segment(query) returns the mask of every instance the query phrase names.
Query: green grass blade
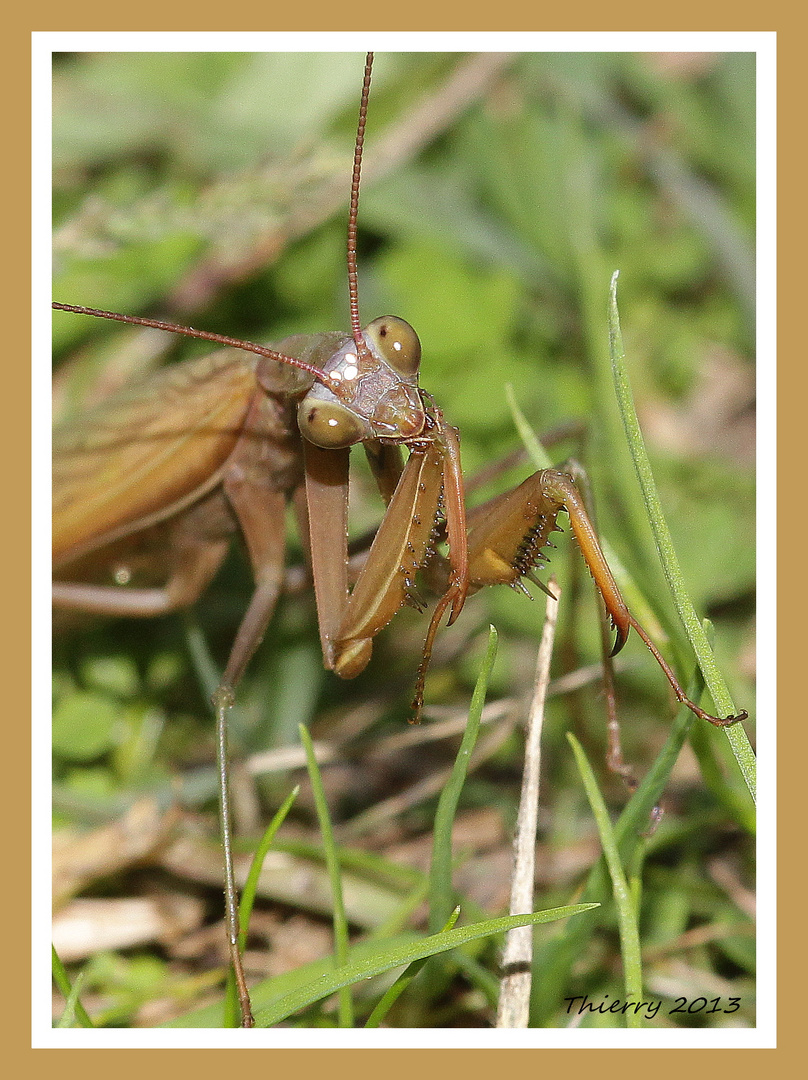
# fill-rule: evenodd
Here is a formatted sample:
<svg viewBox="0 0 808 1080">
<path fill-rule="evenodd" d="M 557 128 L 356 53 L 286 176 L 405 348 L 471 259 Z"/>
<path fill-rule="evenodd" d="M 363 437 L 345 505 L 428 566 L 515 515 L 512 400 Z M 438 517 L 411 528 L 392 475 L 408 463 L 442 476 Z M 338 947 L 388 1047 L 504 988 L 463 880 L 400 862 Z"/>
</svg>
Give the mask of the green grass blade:
<svg viewBox="0 0 808 1080">
<path fill-rule="evenodd" d="M 242 893 L 239 910 L 241 931 L 240 945 L 243 947 L 248 931 L 249 922 L 254 903 L 257 887 L 264 861 L 278 830 L 288 814 L 300 790 L 298 785 L 292 790 L 274 816 L 264 833 L 253 857 L 246 881 Z"/>
<path fill-rule="evenodd" d="M 346 987 L 394 968 L 459 947 L 475 940 L 504 932 L 514 927 L 532 924 L 537 925 L 551 922 L 591 910 L 596 904 L 578 904 L 527 915 L 501 917 L 438 933 L 409 944 L 381 950 L 359 961 L 335 968 L 314 982 L 280 998 L 267 1008 L 259 1011 L 256 1016 L 256 1025 L 264 1027 L 276 1024 L 303 1008 Z"/>
<path fill-rule="evenodd" d="M 569 732 L 566 736 L 572 747 L 599 833 L 612 884 L 613 893 L 617 909 L 624 971 L 625 998 L 627 1002 L 639 1003 L 642 996 L 642 968 L 636 906 L 631 894 L 621 861 L 616 837 L 593 772 L 577 739 Z M 641 1027 L 641 1022 L 638 1014 L 629 1009 L 626 1013 L 628 1027 Z"/>
<path fill-rule="evenodd" d="M 469 761 L 477 739 L 488 682 L 497 651 L 497 631 L 490 625 L 487 649 L 471 700 L 468 722 L 449 778 L 440 797 L 435 816 L 433 848 L 430 875 L 430 905 L 429 926 L 433 933 L 448 921 L 453 907 L 452 890 L 452 829 L 461 791 L 467 775 Z"/>
<path fill-rule="evenodd" d="M 634 865 L 643 858 L 647 844 L 646 836 L 654 809 L 659 803 L 673 768 L 695 722 L 695 716 L 683 705 L 677 712 L 665 743 L 615 824 L 614 832 L 622 865 Z M 568 985 L 569 972 L 577 957 L 582 955 L 592 934 L 602 920 L 571 921 L 561 934 L 540 946 L 536 952 L 535 966 L 542 971 L 542 979 L 534 989 L 532 1011 L 536 1023 L 547 1024 L 553 1019 Z M 608 871 L 604 858 L 592 867 L 579 900 L 586 902 L 602 901 L 609 886 Z M 697 694 L 703 683 L 696 676 L 687 690 L 691 697 Z M 604 907 L 601 913 L 605 919 L 609 909 Z"/>
<path fill-rule="evenodd" d="M 627 439 L 662 565 L 677 610 L 718 713 L 723 716 L 735 715 L 736 710 L 723 677 L 718 668 L 703 627 L 688 596 L 670 534 L 662 510 L 640 428 L 627 375 L 617 303 L 617 271 L 611 281 L 609 308 L 609 339 L 614 382 Z M 756 798 L 755 758 L 745 732 L 739 723 L 726 729 L 726 734 L 751 797 Z"/>
<path fill-rule="evenodd" d="M 330 879 L 334 906 L 333 918 L 336 962 L 338 969 L 347 962 L 349 946 L 348 926 L 344 906 L 339 861 L 321 775 L 316 759 L 311 738 L 307 729 L 302 724 L 299 729 L 301 740 L 306 751 L 307 763 L 319 823 L 323 840 L 323 847 Z M 351 982 L 343 982 L 339 988 L 339 1027 L 352 1027 L 354 1022 L 353 1002 L 349 987 Z"/>
<path fill-rule="evenodd" d="M 251 914 L 254 904 L 257 887 L 264 861 L 278 830 L 288 814 L 300 790 L 297 785 L 284 801 L 265 831 L 255 851 L 239 903 L 239 949 L 243 953 L 247 938 Z M 232 970 L 228 970 L 225 998 L 225 1027 L 237 1027 L 238 1011 L 238 1003 L 234 976 Z"/>
<path fill-rule="evenodd" d="M 58 1029 L 69 1029 L 74 1027 L 79 1003 L 79 995 L 84 979 L 85 972 L 81 971 L 77 976 L 75 981 L 67 998 L 65 1008 L 63 1013 L 56 1025 Z"/>
<path fill-rule="evenodd" d="M 66 999 L 65 1009 L 58 1025 L 60 1027 L 72 1027 L 75 1019 L 84 1028 L 93 1028 L 94 1024 L 80 1001 L 79 996 L 81 986 L 82 974 L 80 974 L 72 985 L 69 977 L 55 948 L 52 945 L 52 977 L 57 987 Z"/>
<path fill-rule="evenodd" d="M 392 1006 L 423 968 L 429 958 L 424 958 L 409 965 L 382 997 L 373 1010 L 365 1025 L 366 1028 L 377 1028 Z M 460 908 L 456 907 L 442 931 L 451 930 L 456 923 L 460 913 Z"/>
<path fill-rule="evenodd" d="M 546 450 L 535 434 L 531 426 L 517 403 L 511 383 L 505 385 L 506 398 L 515 426 L 531 460 L 535 465 L 537 469 L 550 469 L 554 467 Z"/>
</svg>

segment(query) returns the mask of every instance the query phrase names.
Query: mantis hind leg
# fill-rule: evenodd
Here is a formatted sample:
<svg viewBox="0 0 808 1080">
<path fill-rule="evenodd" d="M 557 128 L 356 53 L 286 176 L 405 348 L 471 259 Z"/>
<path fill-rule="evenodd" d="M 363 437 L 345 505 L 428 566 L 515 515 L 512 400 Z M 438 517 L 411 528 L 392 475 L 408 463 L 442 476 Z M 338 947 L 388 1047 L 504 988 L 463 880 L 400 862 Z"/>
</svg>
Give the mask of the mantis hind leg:
<svg viewBox="0 0 808 1080">
<path fill-rule="evenodd" d="M 284 492 L 273 490 L 264 482 L 251 482 L 248 474 L 236 469 L 233 474 L 224 478 L 224 489 L 243 531 L 247 544 L 256 584 L 255 591 L 239 628 L 224 672 L 212 699 L 216 717 L 217 770 L 219 775 L 220 828 L 224 860 L 226 925 L 231 965 L 240 1007 L 242 1028 L 254 1025 L 249 994 L 241 958 L 243 943 L 239 920 L 238 897 L 232 850 L 232 818 L 228 760 L 227 714 L 234 701 L 234 690 L 251 658 L 262 640 L 276 604 L 284 574 L 284 519 L 286 499 Z"/>
<path fill-rule="evenodd" d="M 100 615 L 134 617 L 152 617 L 164 615 L 191 606 L 209 585 L 225 558 L 235 526 L 232 514 L 219 491 L 205 497 L 179 515 L 106 545 L 58 569 L 52 587 L 53 604 L 56 608 Z"/>
</svg>

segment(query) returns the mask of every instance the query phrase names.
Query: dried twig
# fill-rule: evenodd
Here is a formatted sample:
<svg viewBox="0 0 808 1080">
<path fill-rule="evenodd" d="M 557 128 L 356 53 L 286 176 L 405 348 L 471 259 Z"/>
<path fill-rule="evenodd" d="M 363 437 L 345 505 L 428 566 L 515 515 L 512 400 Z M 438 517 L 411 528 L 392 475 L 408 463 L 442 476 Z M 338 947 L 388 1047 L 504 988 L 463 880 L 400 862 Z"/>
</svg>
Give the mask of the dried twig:
<svg viewBox="0 0 808 1080">
<path fill-rule="evenodd" d="M 538 821 L 540 746 L 558 608 L 557 600 L 548 596 L 544 626 L 538 654 L 533 698 L 527 721 L 523 778 L 514 844 L 514 867 L 511 890 L 510 914 L 531 913 L 533 909 L 536 834 Z M 532 926 L 524 926 L 509 931 L 506 937 L 502 960 L 502 976 L 496 1026 L 500 1028 L 524 1028 L 528 1026 L 533 946 Z M 560 588 L 552 577 L 548 587 L 557 596 Z"/>
</svg>

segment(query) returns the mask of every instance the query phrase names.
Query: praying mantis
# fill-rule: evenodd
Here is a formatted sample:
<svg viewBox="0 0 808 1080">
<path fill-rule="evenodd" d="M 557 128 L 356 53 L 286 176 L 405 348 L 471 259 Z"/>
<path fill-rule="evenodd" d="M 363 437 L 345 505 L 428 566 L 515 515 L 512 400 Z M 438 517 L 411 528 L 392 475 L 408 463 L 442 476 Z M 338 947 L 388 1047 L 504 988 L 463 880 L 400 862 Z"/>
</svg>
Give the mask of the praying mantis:
<svg viewBox="0 0 808 1080">
<path fill-rule="evenodd" d="M 419 607 L 414 575 L 432 552 L 439 517 L 445 517 L 448 550 L 443 591 L 428 627 L 422 669 L 415 692 L 415 710 L 421 710 L 425 666 L 440 619 L 456 620 L 470 595 L 488 583 L 517 584 L 533 568 L 561 509 L 565 509 L 616 630 L 614 651 L 619 651 L 633 627 L 660 657 L 620 596 L 574 484 L 558 469 L 536 474 L 513 491 L 466 512 L 457 433 L 437 401 L 418 387 L 420 344 L 413 328 L 397 317 L 381 316 L 363 329 L 360 318 L 356 252 L 360 165 L 370 74 L 367 66 L 353 176 L 348 251 L 351 329 L 310 338 L 295 334 L 253 361 L 233 343 L 217 339 L 228 350 L 154 378 L 116 404 L 102 405 L 92 420 L 75 426 L 56 442 L 54 602 L 62 609 L 145 616 L 176 610 L 193 602 L 215 575 L 236 529 L 246 538 L 257 588 L 233 646 L 215 699 L 221 726 L 240 679 L 265 630 L 280 589 L 283 564 L 283 515 L 286 502 L 294 503 L 311 564 L 324 664 L 344 677 L 356 677 L 369 661 L 372 641 L 405 602 Z M 349 591 L 345 526 L 348 446 L 368 442 L 369 460 L 388 508 L 362 575 Z M 700 716 L 721 724 L 738 719 L 710 717 L 686 699 L 669 668 L 664 668 L 676 692 Z M 137 586 L 139 574 L 168 578 L 160 585 Z M 242 1013 L 247 1024 L 250 1004 L 241 978 Z M 229 935 L 232 946 L 237 931 L 231 898 Z M 96 309 L 62 306 L 76 314 L 104 314 Z M 172 552 L 173 567 L 166 573 L 163 552 Z M 155 469 L 154 446 L 160 447 L 161 468 Z M 404 445 L 411 453 L 405 464 L 398 449 Z"/>
</svg>

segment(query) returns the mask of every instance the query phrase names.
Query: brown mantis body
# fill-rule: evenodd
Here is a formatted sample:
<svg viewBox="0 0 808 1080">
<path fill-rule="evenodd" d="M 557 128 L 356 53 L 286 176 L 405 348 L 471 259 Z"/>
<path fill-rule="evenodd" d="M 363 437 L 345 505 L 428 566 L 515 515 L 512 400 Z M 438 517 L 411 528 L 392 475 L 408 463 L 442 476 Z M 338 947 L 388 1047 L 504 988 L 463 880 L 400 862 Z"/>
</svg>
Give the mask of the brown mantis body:
<svg viewBox="0 0 808 1080">
<path fill-rule="evenodd" d="M 61 608 L 116 615 L 151 616 L 181 609 L 193 603 L 214 577 L 237 530 L 246 540 L 256 591 L 240 626 L 215 697 L 219 724 L 228 892 L 228 930 L 245 1026 L 252 1022 L 237 946 L 238 927 L 230 861 L 224 744 L 225 716 L 235 688 L 266 629 L 283 581 L 285 508 L 292 502 L 311 566 L 325 666 L 345 678 L 358 676 L 370 659 L 373 638 L 405 603 L 420 607 L 414 578 L 430 559 L 440 560 L 435 544 L 439 522 L 445 518 L 448 547 L 445 590 L 432 617 L 415 696 L 416 713 L 420 712 L 424 672 L 436 629 L 447 608 L 453 623 L 469 594 L 489 584 L 517 584 L 534 572 L 561 510 L 565 510 L 616 632 L 613 654 L 621 649 L 633 625 L 658 658 L 676 693 L 698 716 L 722 725 L 739 718 L 712 718 L 687 699 L 667 666 L 622 600 L 574 483 L 565 473 L 546 469 L 466 515 L 457 433 L 418 383 L 420 344 L 413 328 L 396 317 L 380 317 L 361 330 L 356 285 L 356 226 L 360 170 L 371 61 L 367 59 L 352 182 L 348 248 L 351 332 L 287 338 L 271 349 L 154 321 L 64 305 L 58 308 L 206 337 L 228 348 L 163 371 L 54 437 L 54 604 Z M 347 544 L 348 448 L 360 441 L 364 445 L 387 510 L 358 581 L 349 591 Z"/>
</svg>

